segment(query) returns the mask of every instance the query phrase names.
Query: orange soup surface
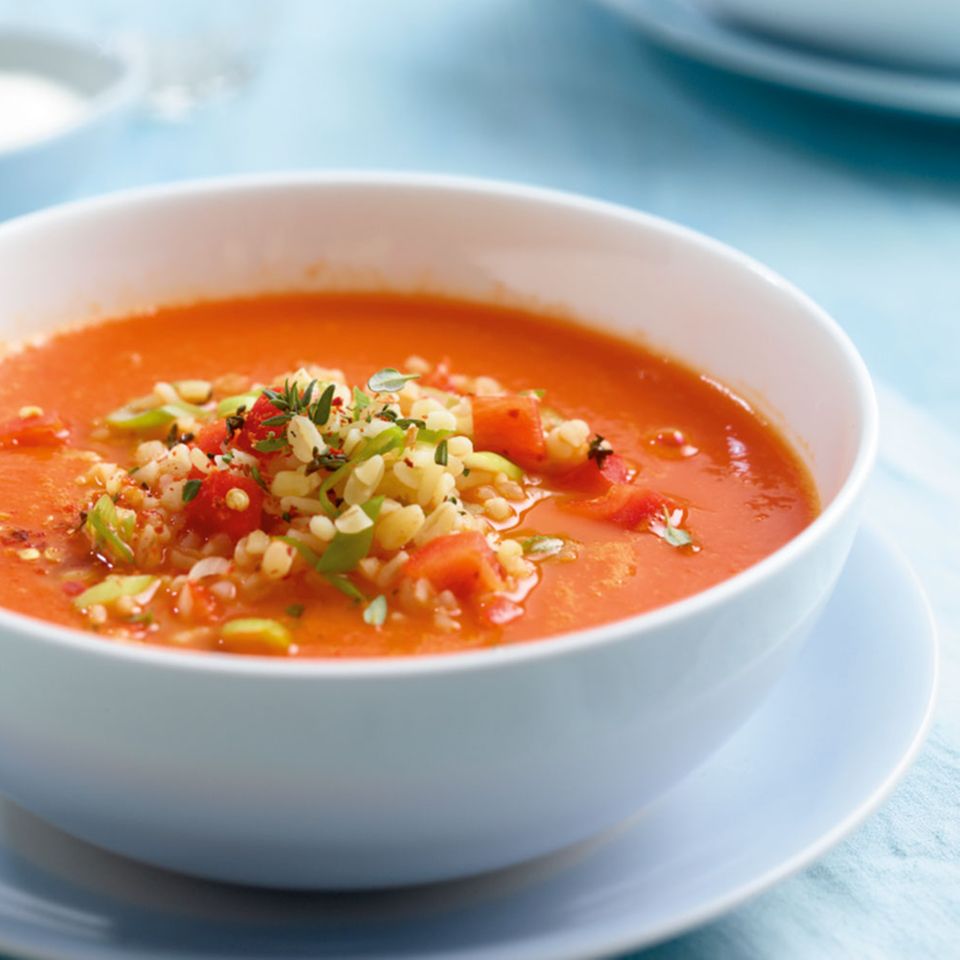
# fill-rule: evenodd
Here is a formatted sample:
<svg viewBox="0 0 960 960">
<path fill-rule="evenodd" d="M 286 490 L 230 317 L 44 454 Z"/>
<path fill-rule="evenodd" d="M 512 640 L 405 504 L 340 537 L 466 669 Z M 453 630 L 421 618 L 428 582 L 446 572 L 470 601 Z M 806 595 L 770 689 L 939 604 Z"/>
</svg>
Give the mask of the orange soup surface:
<svg viewBox="0 0 960 960">
<path fill-rule="evenodd" d="M 177 307 L 70 330 L 6 356 L 0 379 L 0 606 L 99 635 L 110 641 L 229 653 L 340 658 L 450 652 L 539 639 L 628 617 L 694 594 L 754 564 L 799 533 L 819 512 L 814 486 L 796 454 L 761 415 L 688 368 L 632 344 L 552 318 L 515 310 L 422 297 L 301 295 L 264 297 Z"/>
</svg>

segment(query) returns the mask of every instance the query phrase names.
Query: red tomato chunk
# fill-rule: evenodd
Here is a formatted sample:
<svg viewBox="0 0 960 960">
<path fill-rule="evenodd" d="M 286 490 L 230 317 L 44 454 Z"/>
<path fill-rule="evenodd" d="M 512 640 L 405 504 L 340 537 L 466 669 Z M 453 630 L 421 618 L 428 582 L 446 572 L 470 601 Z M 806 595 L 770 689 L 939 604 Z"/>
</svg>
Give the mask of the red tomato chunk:
<svg viewBox="0 0 960 960">
<path fill-rule="evenodd" d="M 184 512 L 190 528 L 208 538 L 220 533 L 225 533 L 233 540 L 237 540 L 261 526 L 263 492 L 253 479 L 231 472 L 213 472 L 202 479 L 198 494 L 187 503 Z M 226 496 L 231 489 L 238 489 L 247 494 L 249 502 L 244 510 L 233 509 L 227 505 Z"/>
<path fill-rule="evenodd" d="M 628 529 L 636 529 L 647 524 L 655 518 L 662 515 L 664 509 L 671 506 L 667 498 L 656 492 L 627 483 L 613 483 L 603 496 L 592 499 L 571 501 L 568 506 L 577 512 L 596 519 L 611 522 Z"/>
<path fill-rule="evenodd" d="M 208 455 L 216 455 L 224 452 L 223 446 L 227 439 L 227 427 L 225 421 L 217 420 L 203 426 L 197 434 L 195 442 L 197 447 L 204 453 Z"/>
<path fill-rule="evenodd" d="M 12 418 L 0 424 L 0 448 L 25 447 L 55 447 L 66 443 L 69 433 L 63 421 L 56 415 L 45 414 L 38 416 Z"/>
<path fill-rule="evenodd" d="M 437 591 L 450 590 L 462 599 L 469 599 L 502 589 L 504 585 L 502 569 L 487 541 L 479 532 L 472 531 L 451 534 L 434 539 L 413 552 L 404 568 L 404 574 L 413 579 L 425 578 Z"/>
<path fill-rule="evenodd" d="M 561 477 L 561 482 L 572 489 L 582 493 L 599 495 L 604 493 L 617 483 L 625 483 L 629 480 L 630 470 L 625 460 L 616 454 L 607 454 L 600 465 L 596 459 L 590 459 Z"/>
<path fill-rule="evenodd" d="M 249 412 L 245 413 L 243 426 L 236 436 L 234 441 L 237 447 L 260 456 L 265 454 L 255 449 L 256 444 L 272 438 L 282 438 L 286 432 L 283 425 L 264 426 L 263 422 L 281 414 L 281 412 L 265 395 L 261 395 L 255 402 Z"/>
<path fill-rule="evenodd" d="M 473 424 L 474 429 L 473 444 L 476 451 L 491 451 L 506 457 L 527 470 L 541 470 L 546 462 L 546 446 L 541 422 L 539 400 L 534 397 L 510 396 L 477 396 L 472 398 Z"/>
</svg>

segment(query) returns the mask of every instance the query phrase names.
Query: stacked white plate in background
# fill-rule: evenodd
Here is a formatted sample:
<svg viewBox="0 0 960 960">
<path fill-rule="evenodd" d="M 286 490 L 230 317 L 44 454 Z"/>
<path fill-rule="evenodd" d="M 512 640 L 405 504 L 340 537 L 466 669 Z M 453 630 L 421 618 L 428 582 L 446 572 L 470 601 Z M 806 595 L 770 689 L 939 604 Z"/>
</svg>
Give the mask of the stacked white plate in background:
<svg viewBox="0 0 960 960">
<path fill-rule="evenodd" d="M 601 0 L 605 5 L 624 15 L 655 44 L 723 69 L 805 91 L 870 106 L 943 119 L 960 120 L 960 3 L 952 0 L 806 0 Z"/>
</svg>

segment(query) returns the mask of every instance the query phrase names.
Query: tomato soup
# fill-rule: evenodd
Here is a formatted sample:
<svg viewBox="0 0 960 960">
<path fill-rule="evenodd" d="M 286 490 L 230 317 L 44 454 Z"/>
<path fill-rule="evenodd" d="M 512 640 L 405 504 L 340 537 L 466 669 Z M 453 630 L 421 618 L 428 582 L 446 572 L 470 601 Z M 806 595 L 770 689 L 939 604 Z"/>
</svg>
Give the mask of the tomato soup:
<svg viewBox="0 0 960 960">
<path fill-rule="evenodd" d="M 814 485 L 795 452 L 760 413 L 706 376 L 631 343 L 550 317 L 504 308 L 422 297 L 304 295 L 263 297 L 176 307 L 70 330 L 7 355 L 0 367 L 0 606 L 100 635 L 108 642 L 165 645 L 176 649 L 296 657 L 371 657 L 459 651 L 538 639 L 628 617 L 699 592 L 762 559 L 801 531 L 819 512 Z"/>
</svg>

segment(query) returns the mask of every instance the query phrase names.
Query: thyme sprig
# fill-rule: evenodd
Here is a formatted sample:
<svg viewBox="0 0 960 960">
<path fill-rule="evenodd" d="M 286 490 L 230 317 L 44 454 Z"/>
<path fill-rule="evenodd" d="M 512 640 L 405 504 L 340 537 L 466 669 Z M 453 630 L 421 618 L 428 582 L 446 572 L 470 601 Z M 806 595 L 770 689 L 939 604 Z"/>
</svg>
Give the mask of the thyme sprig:
<svg viewBox="0 0 960 960">
<path fill-rule="evenodd" d="M 609 456 L 613 455 L 614 451 L 610 443 L 602 436 L 598 434 L 590 441 L 587 457 L 596 461 L 598 468 L 602 469 L 604 463 Z"/>
</svg>

